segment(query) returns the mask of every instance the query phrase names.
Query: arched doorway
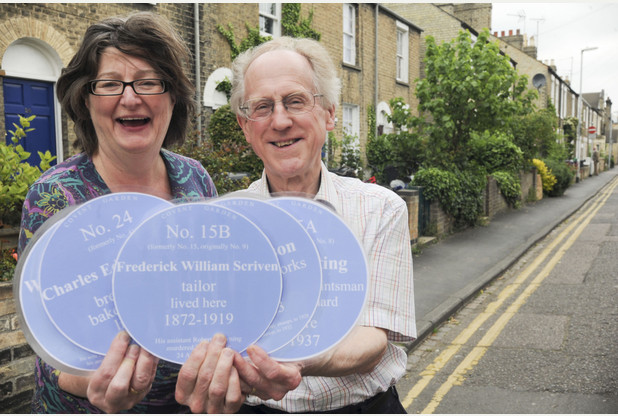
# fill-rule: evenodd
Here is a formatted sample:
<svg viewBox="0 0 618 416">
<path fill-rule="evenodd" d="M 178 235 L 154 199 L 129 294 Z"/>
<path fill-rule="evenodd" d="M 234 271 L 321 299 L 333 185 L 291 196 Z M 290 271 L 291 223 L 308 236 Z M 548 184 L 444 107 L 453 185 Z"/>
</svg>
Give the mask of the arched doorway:
<svg viewBox="0 0 618 416">
<path fill-rule="evenodd" d="M 7 142 L 10 138 L 7 131 L 15 129 L 13 123 L 19 125 L 19 115 L 25 116 L 36 115 L 30 126 L 36 130 L 28 133 L 22 144 L 31 155 L 28 161 L 31 165 L 38 165 L 40 161 L 37 151 L 44 152 L 48 150 L 54 155 L 58 157 L 54 163 L 62 160 L 63 151 L 60 118 L 60 107 L 55 98 L 55 83 L 59 76 L 62 66 L 61 60 L 57 53 L 46 43 L 34 38 L 20 38 L 9 45 L 2 58 L 2 70 L 4 71 L 3 86 L 5 126 L 7 133 Z"/>
</svg>

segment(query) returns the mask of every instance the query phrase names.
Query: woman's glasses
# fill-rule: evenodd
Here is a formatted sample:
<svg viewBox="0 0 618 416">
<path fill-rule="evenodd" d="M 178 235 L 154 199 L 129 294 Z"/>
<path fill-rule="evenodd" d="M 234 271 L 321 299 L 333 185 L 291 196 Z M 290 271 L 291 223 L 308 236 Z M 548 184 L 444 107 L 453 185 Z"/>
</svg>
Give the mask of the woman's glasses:
<svg viewBox="0 0 618 416">
<path fill-rule="evenodd" d="M 135 93 L 141 95 L 157 95 L 167 92 L 167 85 L 165 81 L 160 79 L 140 79 L 129 82 L 126 82 L 118 80 L 110 80 L 101 79 L 97 80 L 93 80 L 89 82 L 90 90 L 91 94 L 99 96 L 115 96 L 123 94 L 127 86 L 131 86 Z"/>
</svg>

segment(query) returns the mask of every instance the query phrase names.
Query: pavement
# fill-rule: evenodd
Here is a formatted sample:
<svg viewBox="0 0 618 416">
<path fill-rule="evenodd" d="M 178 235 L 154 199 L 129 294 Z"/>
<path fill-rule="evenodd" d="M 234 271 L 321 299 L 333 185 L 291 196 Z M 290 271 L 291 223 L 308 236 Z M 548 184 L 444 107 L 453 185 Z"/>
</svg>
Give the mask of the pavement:
<svg viewBox="0 0 618 416">
<path fill-rule="evenodd" d="M 438 326 L 452 315 L 489 283 L 498 277 L 521 257 L 525 252 L 576 211 L 605 185 L 618 174 L 618 169 L 614 168 L 571 185 L 561 197 L 545 197 L 541 200 L 527 204 L 520 209 L 510 209 L 491 218 L 489 224 L 464 230 L 423 248 L 421 254 L 414 257 L 413 262 L 416 316 L 418 339 L 406 346 L 409 352 Z"/>
</svg>

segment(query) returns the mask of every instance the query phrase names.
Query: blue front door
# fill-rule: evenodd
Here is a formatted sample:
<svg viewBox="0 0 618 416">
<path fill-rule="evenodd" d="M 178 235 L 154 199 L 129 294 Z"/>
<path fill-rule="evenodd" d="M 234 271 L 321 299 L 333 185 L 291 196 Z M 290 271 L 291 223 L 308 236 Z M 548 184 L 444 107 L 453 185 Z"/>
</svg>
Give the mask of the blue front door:
<svg viewBox="0 0 618 416">
<path fill-rule="evenodd" d="M 8 144 L 11 140 L 9 130 L 15 131 L 14 123 L 19 126 L 19 115 L 26 116 L 36 115 L 30 126 L 36 130 L 27 133 L 26 139 L 22 139 L 21 143 L 25 150 L 31 153 L 28 162 L 34 166 L 38 166 L 40 161 L 37 151 L 45 152 L 49 150 L 53 156 L 57 155 L 55 125 L 53 83 L 12 78 L 4 78 L 3 83 L 4 93 L 6 140 Z"/>
</svg>

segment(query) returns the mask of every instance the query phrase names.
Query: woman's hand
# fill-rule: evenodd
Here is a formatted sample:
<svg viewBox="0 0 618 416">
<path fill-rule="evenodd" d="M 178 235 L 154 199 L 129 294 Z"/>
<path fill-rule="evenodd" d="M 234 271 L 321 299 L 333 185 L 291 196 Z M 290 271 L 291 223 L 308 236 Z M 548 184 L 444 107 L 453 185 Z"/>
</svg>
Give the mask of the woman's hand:
<svg viewBox="0 0 618 416">
<path fill-rule="evenodd" d="M 131 408 L 141 401 L 150 390 L 155 377 L 158 362 L 157 358 L 135 344 L 130 344 L 131 340 L 127 332 L 121 332 L 116 336 L 100 366 L 89 381 L 86 393 L 89 401 L 102 410 L 108 413 L 114 413 Z"/>
<path fill-rule="evenodd" d="M 225 336 L 221 334 L 215 334 L 210 342 L 204 341 L 195 348 L 188 359 L 183 365 L 178 376 L 176 388 L 176 399 L 179 403 L 187 405 L 193 413 L 234 413 L 239 409 L 246 397 L 242 391 L 238 373 L 233 365 L 235 356 L 240 356 L 229 348 L 225 348 L 226 342 Z"/>
</svg>

